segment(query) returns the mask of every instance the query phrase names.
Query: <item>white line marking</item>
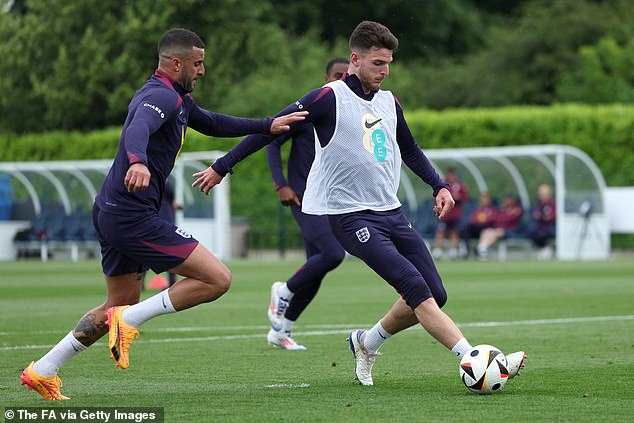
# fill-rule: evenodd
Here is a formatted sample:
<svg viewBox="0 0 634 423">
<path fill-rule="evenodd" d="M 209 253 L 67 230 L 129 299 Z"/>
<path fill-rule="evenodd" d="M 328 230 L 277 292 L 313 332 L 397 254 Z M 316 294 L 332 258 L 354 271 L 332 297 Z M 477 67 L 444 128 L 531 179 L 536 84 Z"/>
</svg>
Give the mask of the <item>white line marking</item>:
<svg viewBox="0 0 634 423">
<path fill-rule="evenodd" d="M 505 326 L 536 325 L 549 324 L 572 323 L 595 322 L 629 320 L 634 320 L 634 315 L 622 315 L 620 316 L 602 316 L 586 317 L 568 318 L 550 319 L 526 320 L 499 322 L 477 322 L 457 324 L 460 327 L 482 327 Z"/>
<path fill-rule="evenodd" d="M 266 388 L 305 388 L 310 387 L 310 384 L 302 383 L 300 384 L 277 384 L 265 385 Z"/>
<path fill-rule="evenodd" d="M 619 321 L 634 320 L 634 315 L 622 315 L 618 316 L 603 316 L 531 320 L 503 321 L 458 323 L 458 327 L 490 327 L 521 326 L 596 322 Z M 138 340 L 137 343 L 163 343 L 186 342 L 204 342 L 224 340 L 251 339 L 264 338 L 266 335 L 262 333 L 256 334 L 228 335 L 207 336 L 203 337 L 170 338 Z M 356 327 L 362 327 L 366 325 L 339 324 L 341 325 L 305 325 L 306 328 L 311 327 L 340 327 L 346 329 L 330 330 L 302 331 L 293 332 L 297 336 L 315 336 L 347 334 Z M 54 345 L 28 345 L 6 346 L 0 347 L 0 351 L 22 350 L 35 349 L 51 349 Z M 162 329 L 145 331 L 144 334 L 149 334 L 155 332 L 169 332 L 166 327 Z M 201 331 L 208 330 L 216 330 L 216 327 L 201 327 L 196 329 Z M 421 328 L 418 325 L 407 330 L 417 330 Z M 257 328 L 268 329 L 268 326 L 257 326 Z M 96 343 L 95 346 L 105 345 L 105 343 Z M 249 328 L 245 326 L 240 328 Z"/>
<path fill-rule="evenodd" d="M 261 331 L 270 329 L 270 325 L 256 325 L 252 326 L 211 326 L 189 327 L 179 327 L 153 328 L 144 330 L 144 333 L 167 332 L 206 332 L 229 331 L 256 330 Z M 302 328 L 327 329 L 364 327 L 367 323 L 351 323 L 349 324 L 315 324 L 301 325 Z M 43 330 L 41 331 L 29 331 L 28 333 L 32 335 L 68 334 L 68 330 Z M 24 333 L 24 331 L 15 331 L 11 332 L 0 332 L 0 336 L 14 335 Z"/>
</svg>

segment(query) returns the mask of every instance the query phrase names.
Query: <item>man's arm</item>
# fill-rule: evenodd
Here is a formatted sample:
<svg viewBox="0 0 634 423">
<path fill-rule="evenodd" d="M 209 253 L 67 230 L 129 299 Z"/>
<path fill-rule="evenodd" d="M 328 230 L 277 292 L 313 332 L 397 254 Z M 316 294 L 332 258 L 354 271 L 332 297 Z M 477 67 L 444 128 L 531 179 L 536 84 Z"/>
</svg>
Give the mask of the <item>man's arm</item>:
<svg viewBox="0 0 634 423">
<path fill-rule="evenodd" d="M 231 173 L 234 166 L 245 158 L 274 141 L 275 138 L 268 135 L 253 135 L 247 137 L 234 147 L 224 156 L 218 159 L 212 166 L 217 173 L 224 177 L 227 173 Z M 274 116 L 280 116 L 304 111 L 308 112 L 304 122 L 310 122 L 314 124 L 322 119 L 327 113 L 329 109 L 327 97 L 324 92 L 331 92 L 333 105 L 334 103 L 334 95 L 330 88 L 322 88 L 311 91 L 296 102 L 291 104 Z M 296 126 L 302 124 L 302 122 L 291 124 L 291 129 Z"/>
<path fill-rule="evenodd" d="M 213 112 L 204 109 L 195 104 L 189 114 L 188 126 L 205 135 L 219 137 L 234 137 L 257 133 L 268 134 L 270 130 L 273 119 L 268 117 L 263 119 L 251 119 L 232 116 Z"/>
<path fill-rule="evenodd" d="M 207 194 L 212 187 L 219 183 L 226 174 L 232 172 L 232 168 L 242 160 L 274 140 L 270 135 L 252 135 L 245 138 L 225 155 L 217 160 L 211 167 L 193 175 L 196 179 L 191 187 L 198 186 L 203 193 Z M 308 93 L 298 101 L 292 104 L 275 116 L 287 113 L 309 112 L 305 120 L 315 126 L 321 141 L 322 137 L 328 141 L 334 131 L 334 118 L 330 119 L 334 113 L 334 105 L 335 99 L 331 87 L 322 87 Z M 298 123 L 291 124 L 291 129 Z"/>
<path fill-rule="evenodd" d="M 297 136 L 297 131 L 290 131 L 279 136 L 272 142 L 266 146 L 266 155 L 271 175 L 275 185 L 281 204 L 286 205 L 290 205 L 294 204 L 300 207 L 301 203 L 295 191 L 290 186 L 284 176 L 281 153 L 281 146 L 292 137 Z"/>
<path fill-rule="evenodd" d="M 444 183 L 416 142 L 405 120 L 401 106 L 395 98 L 396 103 L 397 121 L 397 141 L 404 163 L 418 176 L 426 183 L 432 187 L 435 197 L 442 188 L 449 189 L 448 184 Z"/>
<path fill-rule="evenodd" d="M 289 131 L 289 132 L 282 134 L 275 138 L 271 143 L 266 146 L 266 155 L 269 168 L 276 190 L 288 185 L 288 183 L 284 175 L 281 151 L 282 145 L 291 138 L 293 131 Z"/>
<path fill-rule="evenodd" d="M 448 184 L 444 183 L 416 142 L 405 120 L 401 106 L 395 98 L 397 118 L 397 140 L 403 161 L 410 169 L 426 183 L 432 187 L 435 200 L 434 213 L 441 219 L 445 217 L 455 206 L 455 202 L 449 190 Z"/>
<path fill-rule="evenodd" d="M 139 102 L 132 119 L 124 134 L 124 145 L 129 164 L 124 180 L 124 185 L 128 192 L 135 192 L 143 190 L 149 186 L 151 175 L 147 155 L 147 148 L 150 136 L 155 132 L 175 113 L 177 101 L 176 94 L 168 90 L 154 90 Z"/>
<path fill-rule="evenodd" d="M 137 163 L 142 163 L 148 166 L 147 149 L 150 135 L 157 131 L 165 122 L 171 118 L 176 109 L 177 95 L 169 90 L 153 90 L 144 98 L 140 101 L 131 121 L 127 127 L 123 135 L 125 148 L 130 165 Z"/>
</svg>

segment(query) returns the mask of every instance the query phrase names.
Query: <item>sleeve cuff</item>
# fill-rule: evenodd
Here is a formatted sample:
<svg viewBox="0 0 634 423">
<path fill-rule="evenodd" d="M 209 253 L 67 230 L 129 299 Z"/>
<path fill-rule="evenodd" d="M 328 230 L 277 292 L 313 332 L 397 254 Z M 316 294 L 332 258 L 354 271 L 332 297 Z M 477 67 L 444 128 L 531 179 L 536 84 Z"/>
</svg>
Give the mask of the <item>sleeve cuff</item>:
<svg viewBox="0 0 634 423">
<path fill-rule="evenodd" d="M 224 177 L 229 173 L 229 174 L 233 174 L 233 170 L 229 168 L 228 170 L 221 162 L 219 158 L 211 166 L 211 168 L 221 176 Z"/>
<path fill-rule="evenodd" d="M 433 197 L 436 197 L 438 194 L 440 190 L 444 188 L 449 189 L 449 185 L 445 183 L 441 183 L 439 184 L 434 186 L 433 189 Z"/>
<path fill-rule="evenodd" d="M 271 132 L 271 127 L 274 119 L 271 117 L 267 117 L 265 118 L 266 126 L 265 131 L 262 133 L 266 134 L 270 134 Z"/>
</svg>

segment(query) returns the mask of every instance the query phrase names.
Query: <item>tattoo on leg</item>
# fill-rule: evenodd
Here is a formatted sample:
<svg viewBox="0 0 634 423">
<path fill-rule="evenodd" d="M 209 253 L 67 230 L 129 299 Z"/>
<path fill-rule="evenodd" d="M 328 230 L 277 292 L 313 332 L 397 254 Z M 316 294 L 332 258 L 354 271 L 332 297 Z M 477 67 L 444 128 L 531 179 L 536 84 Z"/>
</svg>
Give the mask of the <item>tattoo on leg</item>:
<svg viewBox="0 0 634 423">
<path fill-rule="evenodd" d="M 94 343 L 108 332 L 108 328 L 105 322 L 105 317 L 99 317 L 92 311 L 85 314 L 80 320 L 74 330 L 74 334 L 78 341 L 80 341 L 83 345 L 88 346 Z"/>
</svg>

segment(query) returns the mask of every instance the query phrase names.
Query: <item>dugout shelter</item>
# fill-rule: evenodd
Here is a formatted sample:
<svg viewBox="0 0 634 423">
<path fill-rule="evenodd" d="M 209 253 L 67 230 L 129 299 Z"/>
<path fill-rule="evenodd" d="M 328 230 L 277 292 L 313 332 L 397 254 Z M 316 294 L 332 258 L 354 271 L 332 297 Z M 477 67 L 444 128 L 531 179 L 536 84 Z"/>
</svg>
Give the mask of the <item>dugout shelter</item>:
<svg viewBox="0 0 634 423">
<path fill-rule="evenodd" d="M 533 145 L 521 146 L 424 150 L 427 156 L 442 177 L 447 169 L 453 168 L 470 190 L 471 203 L 465 207 L 465 220 L 475 207 L 479 193 L 488 192 L 495 198 L 501 199 L 506 193 L 513 193 L 520 201 L 524 210 L 524 227 L 527 231 L 531 226 L 530 213 L 535 204 L 537 188 L 541 183 L 552 186 L 557 209 L 556 234 L 553 245 L 558 259 L 565 260 L 606 259 L 610 252 L 610 229 L 606 207 L 606 184 L 600 171 L 592 159 L 582 151 L 574 147 L 561 145 Z M 402 172 L 399 195 L 406 213 L 419 232 L 427 239 L 432 239 L 437 220 L 432 213 L 433 204 L 429 194 L 429 188 L 404 166 Z"/>
<path fill-rule="evenodd" d="M 91 210 L 94 199 L 111 165 L 113 160 L 83 160 L 79 161 L 9 162 L 0 162 L 0 260 L 11 260 L 22 256 L 37 255 L 45 262 L 53 251 L 61 251 L 76 262 L 84 252 L 98 256 L 99 248 L 92 222 Z M 229 182 L 225 181 L 206 196 L 190 186 L 191 175 L 205 168 L 224 153 L 211 151 L 199 153 L 184 153 L 179 156 L 171 176 L 175 185 L 176 202 L 184 207 L 176 212 L 176 224 L 192 234 L 220 258 L 229 258 L 231 249 L 229 195 Z"/>
<path fill-rule="evenodd" d="M 605 181 L 596 164 L 582 151 L 573 147 L 560 145 L 523 146 L 424 150 L 441 177 L 448 168 L 454 168 L 469 189 L 472 199 L 476 199 L 481 192 L 488 192 L 498 199 L 510 192 L 518 197 L 525 211 L 526 225 L 530 225 L 530 210 L 535 204 L 537 187 L 545 182 L 553 188 L 557 209 L 556 236 L 553 244 L 558 260 L 606 259 L 610 252 L 610 230 L 607 211 Z M 46 260 L 51 249 L 64 250 L 73 261 L 78 260 L 82 252 L 88 251 L 98 255 L 98 247 L 91 219 L 92 202 L 111 164 L 112 160 L 85 160 L 81 161 L 0 162 L 0 260 L 11 260 L 22 254 L 34 253 Z M 177 201 L 184 208 L 176 213 L 176 224 L 191 233 L 221 259 L 231 258 L 232 249 L 229 178 L 225 179 L 206 196 L 190 186 L 191 175 L 225 153 L 209 151 L 180 154 L 171 177 L 174 181 Z M 399 194 L 406 214 L 416 229 L 427 239 L 432 238 L 437 220 L 432 211 L 433 204 L 429 187 L 403 166 Z"/>
</svg>

